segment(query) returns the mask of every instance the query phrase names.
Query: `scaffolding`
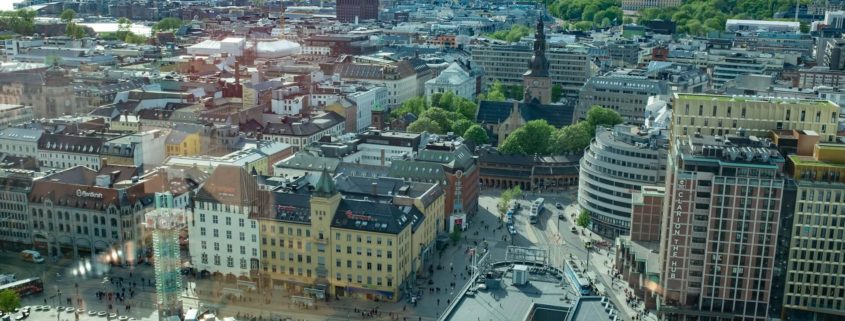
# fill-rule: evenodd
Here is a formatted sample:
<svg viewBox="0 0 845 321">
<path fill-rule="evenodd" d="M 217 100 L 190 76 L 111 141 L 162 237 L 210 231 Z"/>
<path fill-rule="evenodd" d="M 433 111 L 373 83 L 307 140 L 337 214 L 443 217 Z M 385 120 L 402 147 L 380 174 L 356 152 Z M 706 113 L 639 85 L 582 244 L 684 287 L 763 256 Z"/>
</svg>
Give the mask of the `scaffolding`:
<svg viewBox="0 0 845 321">
<path fill-rule="evenodd" d="M 183 285 L 181 260 L 179 240 L 179 230 L 184 227 L 185 218 L 184 211 L 173 209 L 173 195 L 169 193 L 155 193 L 156 210 L 146 213 L 146 227 L 152 230 L 156 293 L 156 302 L 160 319 L 164 320 L 173 316 L 181 316 L 182 310 L 181 292 Z"/>
</svg>

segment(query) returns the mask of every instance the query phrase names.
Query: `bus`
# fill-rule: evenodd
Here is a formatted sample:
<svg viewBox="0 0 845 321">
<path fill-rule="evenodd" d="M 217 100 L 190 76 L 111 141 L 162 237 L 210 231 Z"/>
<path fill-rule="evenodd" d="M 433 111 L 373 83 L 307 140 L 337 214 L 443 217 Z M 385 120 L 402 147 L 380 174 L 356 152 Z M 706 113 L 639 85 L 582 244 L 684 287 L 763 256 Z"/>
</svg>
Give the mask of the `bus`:
<svg viewBox="0 0 845 321">
<path fill-rule="evenodd" d="M 530 221 L 530 223 L 534 224 L 538 223 L 539 219 L 539 215 L 542 213 L 544 200 L 543 198 L 537 198 L 531 205 L 529 217 Z"/>
<path fill-rule="evenodd" d="M 0 286 L 0 292 L 5 290 L 10 289 L 18 293 L 22 297 L 43 292 L 43 284 L 40 278 L 30 278 L 26 279 L 13 282 Z"/>
<path fill-rule="evenodd" d="M 581 271 L 573 261 L 567 261 L 566 264 L 564 273 L 566 278 L 568 282 L 579 294 L 583 296 L 591 294 L 589 281 L 581 275 Z"/>
<path fill-rule="evenodd" d="M 534 205 L 538 207 L 542 208 L 544 204 L 544 198 L 538 198 L 533 202 L 533 206 Z"/>
</svg>

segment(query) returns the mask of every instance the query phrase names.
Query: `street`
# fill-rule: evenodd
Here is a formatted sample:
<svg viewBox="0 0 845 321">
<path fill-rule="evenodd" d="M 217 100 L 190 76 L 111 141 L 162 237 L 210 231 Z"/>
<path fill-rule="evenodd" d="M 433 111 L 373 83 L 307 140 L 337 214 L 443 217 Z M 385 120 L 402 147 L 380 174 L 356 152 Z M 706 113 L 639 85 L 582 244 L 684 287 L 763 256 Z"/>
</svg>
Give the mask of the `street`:
<svg viewBox="0 0 845 321">
<path fill-rule="evenodd" d="M 185 308 L 201 308 L 215 311 L 218 316 L 254 317 L 258 319 L 331 320 L 435 320 L 455 298 L 460 289 L 468 282 L 471 259 L 467 252 L 470 247 L 481 247 L 486 241 L 491 261 L 503 261 L 508 245 L 549 249 L 551 265 L 563 269 L 564 261 L 571 256 L 586 265 L 588 255 L 584 243 L 592 233 L 571 233 L 573 218 L 580 211 L 574 202 L 575 191 L 541 195 L 546 199 L 545 208 L 537 224 L 530 225 L 526 209 L 515 215 L 517 235 L 509 235 L 506 228 L 499 228 L 500 216 L 495 210 L 500 191 L 488 189 L 483 191 L 479 201 L 479 213 L 471 219 L 469 227 L 458 244 L 449 246 L 439 255 L 435 254 L 429 264 L 442 267 L 429 276 L 417 280 L 415 291 L 421 295 L 414 305 L 406 299 L 395 303 L 366 301 L 344 298 L 316 302 L 314 307 L 306 308 L 293 303 L 291 295 L 281 290 L 270 290 L 249 294 L 241 301 L 229 301 L 215 294 L 224 286 L 208 279 L 198 280 L 186 277 L 186 290 L 183 295 Z M 95 265 L 95 272 L 74 276 L 69 272 L 82 261 L 63 260 L 58 263 L 33 264 L 21 261 L 18 252 L 0 253 L 0 273 L 15 273 L 19 280 L 28 277 L 41 277 L 45 282 L 45 294 L 22 298 L 24 305 L 52 305 L 81 307 L 89 311 L 108 311 L 138 319 L 158 319 L 154 314 L 154 287 L 149 283 L 153 276 L 153 268 L 146 265 L 131 267 L 112 267 Z M 606 289 L 612 289 L 608 275 L 608 251 L 592 249 L 590 257 L 589 269 Z M 523 209 L 538 196 L 527 191 L 523 201 Z M 612 294 L 611 299 L 617 307 L 625 306 Z M 626 320 L 631 320 L 631 312 L 622 308 Z M 113 293 L 114 297 L 98 296 L 96 292 Z M 116 295 L 122 293 L 125 297 L 124 301 L 117 300 Z M 564 206 L 563 211 L 554 207 L 558 202 Z M 566 220 L 557 219 L 560 213 L 565 213 Z M 574 289 L 564 287 L 574 296 Z"/>
</svg>

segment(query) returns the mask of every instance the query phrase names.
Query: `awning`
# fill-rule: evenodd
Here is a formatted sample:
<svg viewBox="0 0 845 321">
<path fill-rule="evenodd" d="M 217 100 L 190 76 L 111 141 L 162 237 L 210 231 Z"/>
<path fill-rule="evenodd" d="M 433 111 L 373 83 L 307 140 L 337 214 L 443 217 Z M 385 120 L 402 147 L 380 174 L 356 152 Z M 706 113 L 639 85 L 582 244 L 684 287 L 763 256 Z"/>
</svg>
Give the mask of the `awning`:
<svg viewBox="0 0 845 321">
<path fill-rule="evenodd" d="M 388 291 L 382 291 L 378 290 L 361 288 L 351 287 L 347 287 L 347 291 L 351 293 L 361 293 L 377 295 L 383 296 L 389 298 L 387 299 L 392 299 L 394 292 Z"/>
</svg>

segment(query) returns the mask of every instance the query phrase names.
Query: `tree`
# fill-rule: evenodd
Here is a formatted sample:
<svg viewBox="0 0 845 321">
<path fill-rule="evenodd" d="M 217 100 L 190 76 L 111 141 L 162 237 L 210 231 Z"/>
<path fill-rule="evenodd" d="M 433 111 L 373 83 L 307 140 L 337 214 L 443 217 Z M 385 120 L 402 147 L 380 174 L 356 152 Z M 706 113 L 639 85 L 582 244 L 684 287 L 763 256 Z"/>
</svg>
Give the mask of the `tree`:
<svg viewBox="0 0 845 321">
<path fill-rule="evenodd" d="M 555 84 L 551 89 L 551 98 L 552 102 L 558 102 L 562 97 L 562 86 L 559 84 Z"/>
<path fill-rule="evenodd" d="M 118 31 L 121 32 L 129 32 L 131 28 L 131 21 L 124 17 L 122 17 L 118 19 Z"/>
<path fill-rule="evenodd" d="M 489 138 L 486 131 L 479 125 L 475 124 L 467 129 L 464 133 L 462 137 L 467 140 L 477 145 L 480 145 L 488 143 Z"/>
<path fill-rule="evenodd" d="M 517 25 L 512 25 L 510 29 L 500 30 L 493 33 L 486 36 L 493 39 L 495 39 L 510 42 L 515 42 L 526 36 L 532 32 L 532 30 L 529 26 L 515 24 Z"/>
<path fill-rule="evenodd" d="M 500 219 L 504 217 L 509 208 L 511 201 L 517 199 L 522 198 L 523 193 L 518 185 L 513 187 L 505 190 L 500 194 L 499 201 L 497 205 L 497 209 L 499 210 L 500 214 Z"/>
<path fill-rule="evenodd" d="M 595 105 L 588 108 L 586 120 L 590 125 L 590 135 L 591 137 L 595 135 L 594 131 L 597 126 L 611 127 L 617 124 L 623 123 L 623 118 L 615 111 L 611 109 L 602 107 L 597 105 Z"/>
<path fill-rule="evenodd" d="M 458 120 L 454 121 L 452 127 L 450 131 L 459 136 L 465 133 L 468 129 L 474 125 L 475 125 L 474 122 L 473 122 L 466 118 L 460 115 L 458 115 Z"/>
<path fill-rule="evenodd" d="M 581 31 L 587 31 L 593 28 L 593 22 L 589 21 L 580 21 L 572 25 L 574 29 Z"/>
<path fill-rule="evenodd" d="M 564 127 L 555 131 L 550 142 L 550 152 L 553 154 L 560 154 L 575 153 L 583 151 L 589 144 L 593 135 L 591 135 L 590 126 L 588 122 L 580 122 L 580 123 Z"/>
<path fill-rule="evenodd" d="M 134 44 L 143 44 L 147 43 L 148 39 L 149 38 L 129 32 L 124 38 L 124 42 Z"/>
<path fill-rule="evenodd" d="M 166 31 L 179 29 L 183 24 L 182 19 L 171 17 L 167 17 L 169 18 L 164 18 L 155 24 L 153 26 L 152 31 Z"/>
<path fill-rule="evenodd" d="M 508 136 L 498 150 L 505 154 L 512 154 L 531 155 L 535 154 L 546 155 L 549 151 L 549 144 L 550 138 L 555 129 L 553 126 L 549 125 L 546 120 L 534 120 L 527 123 L 514 131 Z"/>
<path fill-rule="evenodd" d="M 503 87 L 500 81 L 495 81 L 488 90 L 486 94 L 479 94 L 479 101 L 485 100 L 490 101 L 505 101 L 506 98 L 503 92 Z"/>
<path fill-rule="evenodd" d="M 438 126 L 439 130 L 431 133 L 440 134 L 445 134 L 453 129 L 453 123 L 457 118 L 456 113 L 447 111 L 441 108 L 437 107 L 432 107 L 424 111 L 420 116 L 420 118 L 427 118 L 433 120 Z"/>
<path fill-rule="evenodd" d="M 423 133 L 421 132 L 437 133 L 440 131 L 440 127 L 436 122 L 429 118 L 421 117 L 423 118 L 419 118 L 408 126 L 405 130 L 412 133 Z"/>
<path fill-rule="evenodd" d="M 66 9 L 61 12 L 60 17 L 61 21 L 67 24 L 71 23 L 75 17 L 76 13 L 74 10 L 70 9 Z"/>
<path fill-rule="evenodd" d="M 583 228 L 587 228 L 590 224 L 591 220 L 589 212 L 585 209 L 582 209 L 582 210 L 576 220 L 576 225 L 577 225 Z"/>
<path fill-rule="evenodd" d="M 13 311 L 21 306 L 19 294 L 11 289 L 7 289 L 0 292 L 0 311 L 8 313 Z"/>
<path fill-rule="evenodd" d="M 395 119 L 403 116 L 408 113 L 411 113 L 418 117 L 420 117 L 423 112 L 429 108 L 428 103 L 424 97 L 418 96 L 405 101 L 401 104 L 399 108 L 395 109 L 391 112 L 391 117 Z"/>
<path fill-rule="evenodd" d="M 452 231 L 451 235 L 450 233 L 450 238 L 453 244 L 453 245 L 458 243 L 460 241 L 461 237 L 461 229 L 457 227 Z"/>
<path fill-rule="evenodd" d="M 460 98 L 460 100 L 457 104 L 455 111 L 460 115 L 468 119 L 474 119 L 476 115 L 478 109 L 478 105 L 474 102 L 464 98 Z"/>
</svg>

